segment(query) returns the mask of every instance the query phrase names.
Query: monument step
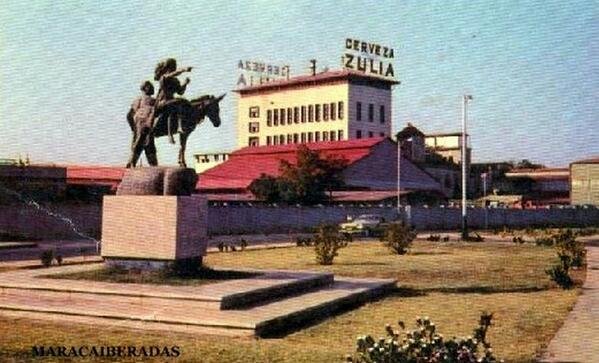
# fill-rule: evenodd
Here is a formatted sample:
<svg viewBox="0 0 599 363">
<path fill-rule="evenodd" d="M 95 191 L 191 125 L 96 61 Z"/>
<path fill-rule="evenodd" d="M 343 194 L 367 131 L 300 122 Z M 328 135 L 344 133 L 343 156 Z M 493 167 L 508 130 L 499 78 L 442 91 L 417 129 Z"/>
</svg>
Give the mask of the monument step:
<svg viewBox="0 0 599 363">
<path fill-rule="evenodd" d="M 147 323 L 147 329 L 162 329 L 169 330 L 174 326 L 185 326 L 202 327 L 218 333 L 220 331 L 235 335 L 254 334 L 258 336 L 270 336 L 295 330 L 317 320 L 374 299 L 395 286 L 395 280 L 338 278 L 332 285 L 322 286 L 299 295 L 285 297 L 257 306 L 252 306 L 236 310 L 223 310 L 207 309 L 204 302 L 191 300 L 138 298 L 115 295 L 71 294 L 63 292 L 19 289 L 4 289 L 0 295 L 0 309 L 7 311 L 33 312 L 39 315 L 56 316 L 66 315 L 80 317 L 119 320 L 123 326 L 142 327 Z"/>
<path fill-rule="evenodd" d="M 68 273 L 90 271 L 103 267 L 101 264 L 87 265 L 75 265 L 58 267 L 46 270 L 22 270 L 3 274 L 3 278 L 0 282 L 0 288 L 7 289 L 42 291 L 75 294 L 84 296 L 89 295 L 116 296 L 133 298 L 177 300 L 186 300 L 202 302 L 204 307 L 224 310 L 242 308 L 267 303 L 275 299 L 307 292 L 333 283 L 335 277 L 330 273 L 318 273 L 306 271 L 281 271 L 246 269 L 242 271 L 258 274 L 248 279 L 236 279 L 223 282 L 197 286 L 177 286 L 142 284 L 131 284 L 75 280 L 43 278 L 44 276 L 59 273 Z"/>
</svg>

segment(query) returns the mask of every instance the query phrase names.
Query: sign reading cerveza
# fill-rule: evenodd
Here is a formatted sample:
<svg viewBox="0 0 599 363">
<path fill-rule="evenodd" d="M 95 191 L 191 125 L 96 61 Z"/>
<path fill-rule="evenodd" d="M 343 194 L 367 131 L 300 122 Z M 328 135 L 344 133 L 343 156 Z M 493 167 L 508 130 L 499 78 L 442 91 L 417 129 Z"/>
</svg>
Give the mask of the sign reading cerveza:
<svg viewBox="0 0 599 363">
<path fill-rule="evenodd" d="M 345 69 L 356 70 L 365 73 L 385 77 L 394 78 L 394 71 L 392 63 L 394 56 L 394 52 L 393 48 L 374 43 L 362 41 L 357 39 L 347 38 L 345 41 L 345 53 L 343 56 L 343 66 Z"/>
<path fill-rule="evenodd" d="M 289 65 L 274 65 L 256 61 L 239 60 L 238 64 L 238 68 L 241 72 L 237 82 L 237 86 L 243 86 L 252 85 L 255 83 L 260 84 L 274 80 L 288 78 L 290 69 Z"/>
</svg>

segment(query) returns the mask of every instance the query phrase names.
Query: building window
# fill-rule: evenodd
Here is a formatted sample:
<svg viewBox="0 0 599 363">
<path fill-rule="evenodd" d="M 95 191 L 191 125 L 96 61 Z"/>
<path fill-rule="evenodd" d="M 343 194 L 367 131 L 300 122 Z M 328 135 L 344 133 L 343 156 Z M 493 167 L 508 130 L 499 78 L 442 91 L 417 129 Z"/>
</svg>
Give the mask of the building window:
<svg viewBox="0 0 599 363">
<path fill-rule="evenodd" d="M 308 108 L 308 122 L 313 122 L 314 120 L 314 107 L 313 105 L 309 105 Z"/>
<path fill-rule="evenodd" d="M 285 125 L 285 121 L 286 119 L 285 114 L 285 110 L 286 109 L 282 108 L 279 110 L 280 116 L 280 123 L 281 125 Z"/>
<path fill-rule="evenodd" d="M 313 142 L 313 132 L 308 132 L 308 134 L 307 141 L 310 142 L 308 143 Z"/>
<path fill-rule="evenodd" d="M 368 107 L 368 120 L 369 122 L 373 122 L 374 120 L 374 104 L 370 103 Z"/>
<path fill-rule="evenodd" d="M 259 131 L 259 122 L 250 122 L 249 125 L 249 133 L 258 133 Z"/>
<path fill-rule="evenodd" d="M 332 120 L 336 120 L 336 103 L 330 103 L 330 119 Z"/>
<path fill-rule="evenodd" d="M 341 120 L 343 119 L 344 104 L 343 101 L 340 101 L 339 100 L 337 109 L 338 113 L 338 119 Z"/>
<path fill-rule="evenodd" d="M 304 132 L 302 133 L 301 134 L 301 143 L 305 143 L 306 141 L 306 133 Z"/>
<path fill-rule="evenodd" d="M 267 110 L 267 126 L 272 126 L 272 110 L 268 109 L 270 110 Z"/>
<path fill-rule="evenodd" d="M 214 159 L 215 161 L 219 161 L 220 160 L 220 156 L 217 154 L 218 155 L 214 155 Z"/>
<path fill-rule="evenodd" d="M 301 106 L 301 122 L 304 123 L 306 122 L 306 108 L 305 106 Z"/>
<path fill-rule="evenodd" d="M 362 106 L 361 102 L 357 102 L 356 107 L 356 119 L 357 121 L 361 121 L 362 119 Z"/>
<path fill-rule="evenodd" d="M 379 109 L 380 115 L 380 123 L 385 123 L 385 107 L 384 105 L 380 105 L 380 111 Z"/>
<path fill-rule="evenodd" d="M 279 138 L 279 144 L 284 145 L 285 143 L 285 137 L 284 135 L 280 135 Z"/>
<path fill-rule="evenodd" d="M 320 122 L 321 120 L 321 106 L 320 104 L 316 104 L 315 107 L 315 120 L 316 122 Z"/>
<path fill-rule="evenodd" d="M 297 144 L 298 142 L 299 144 L 299 134 L 295 133 L 293 135 L 293 143 Z"/>
<path fill-rule="evenodd" d="M 249 108 L 249 117 L 252 118 L 259 118 L 259 107 L 257 106 L 253 106 Z"/>
<path fill-rule="evenodd" d="M 339 140 L 343 140 L 344 136 L 343 130 L 338 130 L 338 135 L 337 139 Z"/>
<path fill-rule="evenodd" d="M 294 123 L 299 123 L 299 107 L 294 107 Z"/>
<path fill-rule="evenodd" d="M 277 116 L 279 116 L 278 109 L 274 109 L 273 114 L 273 122 L 274 126 L 278 126 L 279 117 Z"/>
<path fill-rule="evenodd" d="M 322 136 L 323 141 L 328 141 L 329 137 L 328 139 L 329 133 L 325 131 L 323 131 Z"/>
<path fill-rule="evenodd" d="M 329 104 L 323 104 L 323 121 L 328 121 L 329 119 Z"/>
<path fill-rule="evenodd" d="M 356 130 L 356 139 L 361 139 L 362 137 L 362 131 L 360 130 Z"/>
<path fill-rule="evenodd" d="M 383 132 L 382 132 L 378 135 L 381 137 L 385 137 L 385 133 Z"/>
<path fill-rule="evenodd" d="M 330 136 L 329 134 L 330 140 L 331 141 L 336 141 L 336 132 L 334 131 L 330 131 Z"/>
<path fill-rule="evenodd" d="M 315 142 L 319 142 L 320 140 L 320 132 L 318 131 L 317 130 L 314 134 L 314 140 Z"/>
<path fill-rule="evenodd" d="M 278 145 L 278 140 L 279 140 L 277 136 L 275 136 L 277 135 L 273 136 L 273 145 Z"/>
<path fill-rule="evenodd" d="M 293 116 L 292 112 L 292 108 L 287 108 L 287 123 L 289 126 L 292 122 L 292 116 Z"/>
<path fill-rule="evenodd" d="M 270 145 L 272 144 L 272 140 L 271 136 L 267 136 L 266 139 L 266 145 Z"/>
<path fill-rule="evenodd" d="M 371 130 L 368 134 L 369 138 L 375 137 L 374 136 L 374 134 Z"/>
<path fill-rule="evenodd" d="M 249 146 L 251 147 L 255 147 L 259 146 L 259 138 L 257 137 L 250 137 L 248 143 Z"/>
<path fill-rule="evenodd" d="M 293 141 L 292 136 L 291 134 L 287 134 L 287 144 L 291 144 Z"/>
</svg>

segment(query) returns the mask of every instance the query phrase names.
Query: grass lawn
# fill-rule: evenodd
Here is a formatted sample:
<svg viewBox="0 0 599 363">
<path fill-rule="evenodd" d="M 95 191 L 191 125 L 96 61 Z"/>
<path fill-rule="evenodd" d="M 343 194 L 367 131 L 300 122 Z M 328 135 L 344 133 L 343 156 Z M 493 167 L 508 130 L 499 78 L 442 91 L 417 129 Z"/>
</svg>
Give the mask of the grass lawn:
<svg viewBox="0 0 599 363">
<path fill-rule="evenodd" d="M 576 301 L 579 289 L 567 291 L 554 288 L 543 271 L 556 260 L 552 249 L 525 244 L 416 242 L 410 254 L 403 256 L 393 256 L 376 241 L 354 243 L 342 250 L 332 266 L 316 266 L 312 247 L 302 247 L 209 254 L 205 261 L 208 265 L 233 269 L 237 267 L 316 270 L 357 277 L 390 277 L 399 279 L 402 288 L 380 300 L 279 339 L 228 338 L 213 336 L 197 336 L 160 332 L 132 332 L 120 327 L 92 326 L 70 324 L 67 317 L 60 323 L 13 318 L 0 317 L 0 325 L 11 328 L 0 330 L 0 362 L 17 356 L 19 361 L 31 361 L 31 345 L 159 345 L 180 345 L 182 353 L 176 362 L 341 362 L 346 354 L 353 353 L 356 336 L 368 333 L 383 336 L 385 323 L 395 324 L 401 318 L 410 328 L 417 315 L 429 316 L 444 336 L 469 335 L 477 323 L 481 311 L 485 310 L 496 314 L 489 338 L 497 355 L 509 362 L 533 362 L 535 354 L 548 342 L 559 327 Z M 584 280 L 584 271 L 578 271 L 576 279 Z"/>
<path fill-rule="evenodd" d="M 221 282 L 225 280 L 249 278 L 259 274 L 239 271 L 217 270 L 206 268 L 202 268 L 192 275 L 184 276 L 178 276 L 170 273 L 159 271 L 128 270 L 123 268 L 113 267 L 104 267 L 99 269 L 89 271 L 46 275 L 40 277 L 59 279 L 85 280 L 105 282 L 122 283 L 154 284 L 159 285 L 180 285 L 195 286 Z"/>
</svg>

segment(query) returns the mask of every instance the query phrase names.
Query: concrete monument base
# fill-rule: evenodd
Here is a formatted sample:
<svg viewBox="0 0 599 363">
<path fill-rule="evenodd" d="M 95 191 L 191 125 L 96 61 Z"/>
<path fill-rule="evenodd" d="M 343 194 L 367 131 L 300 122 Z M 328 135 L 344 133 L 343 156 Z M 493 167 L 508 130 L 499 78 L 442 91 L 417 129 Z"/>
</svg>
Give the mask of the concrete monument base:
<svg viewBox="0 0 599 363">
<path fill-rule="evenodd" d="M 199 259 L 206 254 L 207 244 L 207 199 L 202 196 L 157 196 L 135 195 L 104 196 L 102 226 L 102 257 L 112 264 L 135 267 L 156 268 L 164 267 L 167 262 L 191 259 Z"/>
</svg>

